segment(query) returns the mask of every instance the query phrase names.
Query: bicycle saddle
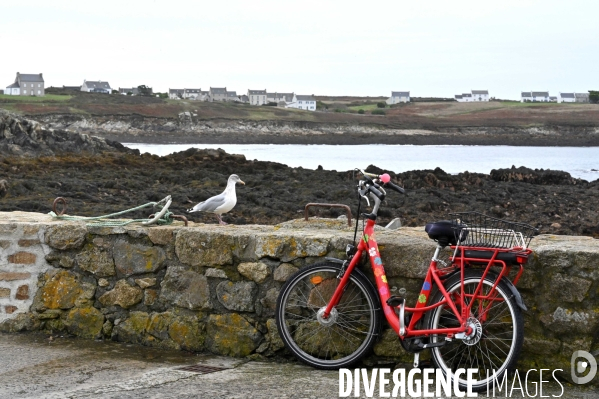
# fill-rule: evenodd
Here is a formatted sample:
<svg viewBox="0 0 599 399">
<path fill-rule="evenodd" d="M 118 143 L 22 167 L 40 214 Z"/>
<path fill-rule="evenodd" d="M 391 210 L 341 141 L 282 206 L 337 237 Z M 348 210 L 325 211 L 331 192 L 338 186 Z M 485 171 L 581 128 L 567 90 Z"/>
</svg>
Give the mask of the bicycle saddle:
<svg viewBox="0 0 599 399">
<path fill-rule="evenodd" d="M 444 220 L 429 223 L 425 226 L 425 230 L 430 238 L 436 241 L 442 246 L 453 245 L 457 245 L 457 237 L 461 236 L 462 242 L 467 236 L 469 231 L 462 231 L 463 225 L 459 224 L 459 225 L 452 221 Z"/>
</svg>

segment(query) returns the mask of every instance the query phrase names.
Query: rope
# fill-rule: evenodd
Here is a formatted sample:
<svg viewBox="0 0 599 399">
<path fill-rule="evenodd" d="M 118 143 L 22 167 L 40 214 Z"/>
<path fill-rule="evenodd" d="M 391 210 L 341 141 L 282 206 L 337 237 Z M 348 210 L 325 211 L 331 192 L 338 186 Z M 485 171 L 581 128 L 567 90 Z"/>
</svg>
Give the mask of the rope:
<svg viewBox="0 0 599 399">
<path fill-rule="evenodd" d="M 158 202 L 152 202 L 122 211 L 106 215 L 91 217 L 64 215 L 58 215 L 53 211 L 49 212 L 49 215 L 59 220 L 80 221 L 91 221 L 85 225 L 89 227 L 118 227 L 125 226 L 132 223 L 141 223 L 145 225 L 165 225 L 173 223 L 172 212 L 168 211 L 168 208 L 172 202 L 170 194 L 166 197 Z M 163 209 L 152 219 L 108 219 L 108 218 L 139 210 L 150 206 L 155 207 L 165 202 Z"/>
</svg>

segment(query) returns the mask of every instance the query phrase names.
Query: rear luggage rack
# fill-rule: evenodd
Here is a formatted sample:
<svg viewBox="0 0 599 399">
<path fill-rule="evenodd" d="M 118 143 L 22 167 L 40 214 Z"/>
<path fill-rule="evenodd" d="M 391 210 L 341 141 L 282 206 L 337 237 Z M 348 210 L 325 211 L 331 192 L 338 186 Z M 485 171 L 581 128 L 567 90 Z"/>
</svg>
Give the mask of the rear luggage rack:
<svg viewBox="0 0 599 399">
<path fill-rule="evenodd" d="M 527 249 L 533 236 L 539 234 L 538 229 L 524 223 L 506 221 L 501 219 L 493 218 L 477 212 L 463 212 L 450 214 L 453 219 L 453 229 L 457 243 L 461 246 L 486 248 L 523 250 Z"/>
</svg>

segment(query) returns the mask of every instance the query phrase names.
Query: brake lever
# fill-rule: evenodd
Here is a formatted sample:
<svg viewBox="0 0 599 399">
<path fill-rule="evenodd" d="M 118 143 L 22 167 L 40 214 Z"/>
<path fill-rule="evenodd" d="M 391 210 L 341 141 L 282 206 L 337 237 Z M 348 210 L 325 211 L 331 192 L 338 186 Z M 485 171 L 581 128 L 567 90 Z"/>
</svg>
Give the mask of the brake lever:
<svg viewBox="0 0 599 399">
<path fill-rule="evenodd" d="M 360 196 L 366 200 L 368 205 L 369 207 L 370 205 L 370 203 L 368 197 L 367 198 L 366 193 L 369 191 L 366 189 L 361 189 L 363 190 L 359 190 L 359 192 Z"/>
</svg>

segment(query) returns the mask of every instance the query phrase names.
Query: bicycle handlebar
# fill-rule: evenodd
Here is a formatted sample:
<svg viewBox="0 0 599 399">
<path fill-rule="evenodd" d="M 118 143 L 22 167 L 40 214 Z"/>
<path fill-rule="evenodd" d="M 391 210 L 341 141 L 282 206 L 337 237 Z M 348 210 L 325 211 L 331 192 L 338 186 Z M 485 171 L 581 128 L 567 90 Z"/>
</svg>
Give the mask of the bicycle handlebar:
<svg viewBox="0 0 599 399">
<path fill-rule="evenodd" d="M 373 192 L 379 199 L 384 200 L 384 194 L 380 192 L 381 185 L 377 184 L 376 179 L 381 183 L 383 188 L 389 188 L 402 194 L 405 194 L 405 190 L 397 185 L 391 182 L 391 178 L 389 174 L 385 173 L 380 176 L 376 174 L 366 172 L 362 170 L 358 169 L 363 176 L 366 177 L 371 186 L 369 187 L 369 191 Z"/>
</svg>

